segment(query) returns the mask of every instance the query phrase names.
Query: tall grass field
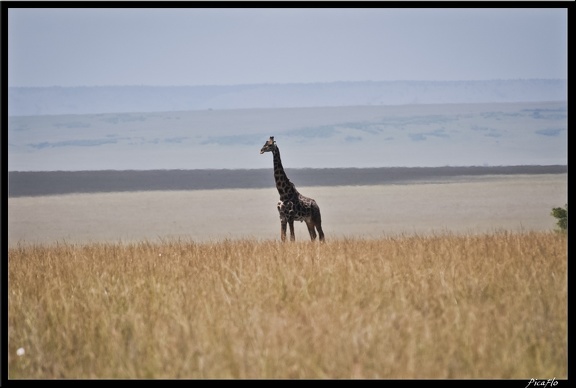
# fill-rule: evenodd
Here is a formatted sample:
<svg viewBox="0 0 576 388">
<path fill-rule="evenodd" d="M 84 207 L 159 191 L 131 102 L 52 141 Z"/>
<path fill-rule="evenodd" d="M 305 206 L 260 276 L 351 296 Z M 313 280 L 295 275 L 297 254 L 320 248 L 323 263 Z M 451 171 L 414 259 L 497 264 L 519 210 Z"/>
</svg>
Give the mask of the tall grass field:
<svg viewBox="0 0 576 388">
<path fill-rule="evenodd" d="M 131 378 L 148 379 L 527 379 L 567 378 L 567 234 L 552 232 L 497 232 L 474 235 L 400 235 L 373 239 L 345 238 L 329 240 L 325 243 L 298 241 L 294 243 L 253 239 L 201 242 L 178 240 L 161 242 L 19 245 L 8 250 L 8 379 L 63 379 Z"/>
</svg>

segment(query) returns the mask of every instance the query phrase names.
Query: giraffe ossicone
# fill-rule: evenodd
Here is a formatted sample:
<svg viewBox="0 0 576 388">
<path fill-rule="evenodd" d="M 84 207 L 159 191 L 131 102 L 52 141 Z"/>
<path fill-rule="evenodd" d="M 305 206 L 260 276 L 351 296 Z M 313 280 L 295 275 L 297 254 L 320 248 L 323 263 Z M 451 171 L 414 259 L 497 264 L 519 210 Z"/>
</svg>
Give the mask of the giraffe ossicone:
<svg viewBox="0 0 576 388">
<path fill-rule="evenodd" d="M 261 149 L 260 154 L 267 152 L 272 152 L 273 156 L 274 170 L 274 175 L 276 186 L 280 196 L 277 206 L 281 223 L 281 240 L 286 241 L 286 230 L 288 225 L 290 228 L 290 237 L 291 241 L 295 241 L 294 226 L 294 221 L 302 221 L 306 223 L 311 239 L 315 240 L 318 235 L 320 241 L 324 241 L 324 234 L 321 225 L 321 216 L 319 207 L 314 199 L 306 197 L 299 193 L 294 185 L 287 176 L 282 165 L 279 148 L 277 146 L 273 136 L 271 136 Z"/>
</svg>

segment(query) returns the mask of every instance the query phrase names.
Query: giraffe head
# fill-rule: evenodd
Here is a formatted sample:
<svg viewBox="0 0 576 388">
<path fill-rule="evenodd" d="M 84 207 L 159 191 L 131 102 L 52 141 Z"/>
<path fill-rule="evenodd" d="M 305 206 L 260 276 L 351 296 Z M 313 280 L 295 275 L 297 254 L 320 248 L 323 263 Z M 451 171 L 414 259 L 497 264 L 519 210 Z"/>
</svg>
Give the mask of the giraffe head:
<svg viewBox="0 0 576 388">
<path fill-rule="evenodd" d="M 273 136 L 271 136 L 269 140 L 265 143 L 260 152 L 260 154 L 262 154 L 266 152 L 270 152 L 274 150 L 276 147 L 275 141 Z"/>
</svg>

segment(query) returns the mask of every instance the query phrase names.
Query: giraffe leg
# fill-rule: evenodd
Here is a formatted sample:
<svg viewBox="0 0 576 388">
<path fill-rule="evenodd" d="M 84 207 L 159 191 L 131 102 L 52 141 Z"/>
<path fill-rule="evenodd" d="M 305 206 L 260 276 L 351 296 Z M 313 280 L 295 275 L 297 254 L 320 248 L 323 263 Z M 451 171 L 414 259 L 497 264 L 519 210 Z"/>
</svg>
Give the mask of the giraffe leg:
<svg viewBox="0 0 576 388">
<path fill-rule="evenodd" d="M 289 220 L 288 223 L 289 223 L 290 231 L 290 239 L 291 241 L 295 241 L 294 225 L 294 221 L 293 220 Z"/>
<path fill-rule="evenodd" d="M 317 237 L 316 232 L 314 228 L 314 224 L 313 221 L 306 221 L 306 225 L 307 225 L 310 236 L 312 241 L 314 241 L 316 238 Z"/>
<path fill-rule="evenodd" d="M 282 221 L 281 224 L 281 240 L 284 242 L 286 240 L 286 236 L 287 224 L 285 221 Z"/>
<path fill-rule="evenodd" d="M 318 229 L 319 239 L 322 243 L 323 242 L 325 241 L 324 234 L 320 223 L 317 223 L 316 226 L 317 231 Z"/>
<path fill-rule="evenodd" d="M 318 207 L 317 206 L 313 212 L 311 223 L 313 225 L 312 227 L 313 229 L 315 225 L 317 232 L 318 230 L 319 239 L 321 242 L 325 241 L 324 238 L 324 233 L 321 226 L 321 218 L 320 211 Z"/>
</svg>

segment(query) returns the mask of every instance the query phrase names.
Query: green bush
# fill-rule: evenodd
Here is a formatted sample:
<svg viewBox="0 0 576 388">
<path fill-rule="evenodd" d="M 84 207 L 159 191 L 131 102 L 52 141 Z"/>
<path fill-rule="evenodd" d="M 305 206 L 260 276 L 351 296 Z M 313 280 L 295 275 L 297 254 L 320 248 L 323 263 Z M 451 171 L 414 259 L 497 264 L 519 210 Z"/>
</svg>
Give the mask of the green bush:
<svg viewBox="0 0 576 388">
<path fill-rule="evenodd" d="M 557 225 L 561 231 L 567 231 L 568 223 L 568 216 L 567 203 L 564 208 L 553 208 L 551 214 L 554 217 L 558 219 L 557 224 Z"/>
</svg>

